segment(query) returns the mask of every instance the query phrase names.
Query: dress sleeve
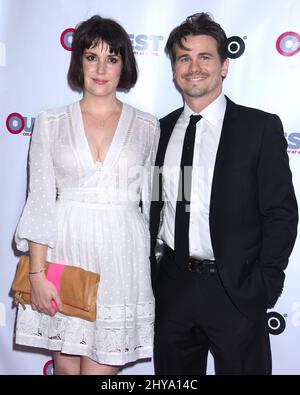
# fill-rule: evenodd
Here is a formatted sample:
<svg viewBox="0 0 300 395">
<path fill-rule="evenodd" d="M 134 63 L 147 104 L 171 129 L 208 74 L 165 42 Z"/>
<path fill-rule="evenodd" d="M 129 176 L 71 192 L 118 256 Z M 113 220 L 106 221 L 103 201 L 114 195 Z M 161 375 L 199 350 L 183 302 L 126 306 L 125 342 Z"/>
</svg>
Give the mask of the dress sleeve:
<svg viewBox="0 0 300 395">
<path fill-rule="evenodd" d="M 158 120 L 157 119 L 154 127 L 154 131 L 152 135 L 152 142 L 150 151 L 148 156 L 145 162 L 144 169 L 145 174 L 142 190 L 142 210 L 143 214 L 149 223 L 149 215 L 151 202 L 152 192 L 152 181 L 155 162 L 158 145 L 160 134 L 160 129 Z"/>
<path fill-rule="evenodd" d="M 16 230 L 15 237 L 16 245 L 19 250 L 25 252 L 29 250 L 28 241 L 32 241 L 38 243 L 47 245 L 52 248 L 55 246 L 57 234 L 56 217 L 56 190 L 54 170 L 50 146 L 50 123 L 47 117 L 47 112 L 42 112 L 36 119 L 32 135 L 29 153 L 29 176 L 28 197 Z"/>
</svg>

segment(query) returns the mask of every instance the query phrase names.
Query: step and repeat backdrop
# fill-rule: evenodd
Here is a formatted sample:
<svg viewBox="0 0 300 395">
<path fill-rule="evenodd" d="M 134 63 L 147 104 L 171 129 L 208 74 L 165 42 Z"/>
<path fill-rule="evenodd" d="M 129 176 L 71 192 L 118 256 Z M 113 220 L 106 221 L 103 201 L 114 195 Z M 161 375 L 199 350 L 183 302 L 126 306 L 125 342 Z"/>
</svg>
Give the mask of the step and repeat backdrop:
<svg viewBox="0 0 300 395">
<path fill-rule="evenodd" d="M 18 258 L 13 239 L 15 228 L 24 204 L 26 193 L 28 148 L 34 120 L 41 110 L 64 105 L 79 99 L 79 95 L 69 89 L 66 78 L 70 57 L 73 31 L 77 23 L 95 14 L 112 18 L 120 22 L 129 33 L 139 66 L 139 77 L 137 85 L 128 94 L 120 93 L 119 99 L 160 117 L 181 105 L 183 101 L 173 85 L 170 63 L 163 50 L 170 31 L 189 15 L 203 11 L 211 13 L 216 21 L 220 23 L 227 33 L 230 62 L 229 74 L 224 83 L 224 91 L 233 101 L 279 114 L 284 126 L 296 194 L 300 198 L 300 23 L 300 2 L 296 0 L 267 0 L 255 3 L 251 0 L 45 0 L 0 0 L 0 232 L 0 374 L 53 374 L 53 363 L 51 354 L 39 349 L 28 349 L 14 345 L 14 330 L 16 310 L 12 305 L 10 289 Z M 269 325 L 273 354 L 273 374 L 300 374 L 300 242 L 297 241 L 286 274 L 285 289 L 275 308 L 269 311 Z M 121 374 L 153 374 L 152 360 L 145 360 L 124 368 Z M 208 373 L 214 374 L 212 361 L 210 357 Z"/>
</svg>

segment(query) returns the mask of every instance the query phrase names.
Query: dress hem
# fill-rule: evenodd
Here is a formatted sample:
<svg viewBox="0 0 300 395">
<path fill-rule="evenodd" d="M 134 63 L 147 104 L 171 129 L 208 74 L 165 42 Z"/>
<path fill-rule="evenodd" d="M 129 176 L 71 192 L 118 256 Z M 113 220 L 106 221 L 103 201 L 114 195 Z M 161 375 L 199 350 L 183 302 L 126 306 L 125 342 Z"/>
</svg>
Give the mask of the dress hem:
<svg viewBox="0 0 300 395">
<path fill-rule="evenodd" d="M 39 348 L 44 349 L 51 351 L 59 351 L 66 354 L 72 355 L 85 356 L 101 364 L 114 365 L 122 366 L 126 364 L 138 361 L 140 359 L 152 359 L 153 353 L 153 347 L 142 347 L 142 349 L 124 354 L 122 356 L 118 355 L 114 355 L 111 353 L 97 353 L 92 350 L 84 345 L 75 346 L 72 344 L 56 340 L 52 341 L 50 340 L 46 342 L 44 340 L 40 340 L 35 337 L 33 338 L 30 336 L 21 335 L 17 335 L 15 343 L 22 346 Z"/>
</svg>

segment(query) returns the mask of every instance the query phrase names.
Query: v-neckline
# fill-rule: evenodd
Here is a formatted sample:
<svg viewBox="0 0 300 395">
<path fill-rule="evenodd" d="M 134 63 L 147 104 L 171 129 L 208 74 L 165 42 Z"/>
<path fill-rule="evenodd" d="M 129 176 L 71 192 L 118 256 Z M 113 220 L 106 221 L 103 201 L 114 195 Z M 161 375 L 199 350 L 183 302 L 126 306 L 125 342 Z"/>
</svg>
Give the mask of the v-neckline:
<svg viewBox="0 0 300 395">
<path fill-rule="evenodd" d="M 116 143 L 119 139 L 120 126 L 122 122 L 124 116 L 125 110 L 125 103 L 122 103 L 122 107 L 119 119 L 114 133 L 110 144 L 106 153 L 105 157 L 102 161 L 98 161 L 94 159 L 92 152 L 86 133 L 84 125 L 83 117 L 80 105 L 80 102 L 77 102 L 78 106 L 79 115 L 80 123 L 81 123 L 80 128 L 82 132 L 82 136 L 84 141 L 85 147 L 88 154 L 89 160 L 93 167 L 98 168 L 100 163 L 102 167 L 104 165 L 109 161 L 109 160 L 112 154 L 114 146 L 116 145 Z"/>
</svg>

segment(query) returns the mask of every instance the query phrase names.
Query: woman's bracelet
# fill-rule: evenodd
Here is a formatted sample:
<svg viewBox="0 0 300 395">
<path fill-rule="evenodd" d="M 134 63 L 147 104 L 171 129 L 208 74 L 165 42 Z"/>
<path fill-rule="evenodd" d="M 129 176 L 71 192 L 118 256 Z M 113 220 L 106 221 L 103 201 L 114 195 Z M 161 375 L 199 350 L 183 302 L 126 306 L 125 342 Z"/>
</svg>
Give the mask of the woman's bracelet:
<svg viewBox="0 0 300 395">
<path fill-rule="evenodd" d="M 41 269 L 37 271 L 29 272 L 29 275 L 32 275 L 40 273 L 45 271 L 45 268 L 41 268 Z"/>
</svg>

